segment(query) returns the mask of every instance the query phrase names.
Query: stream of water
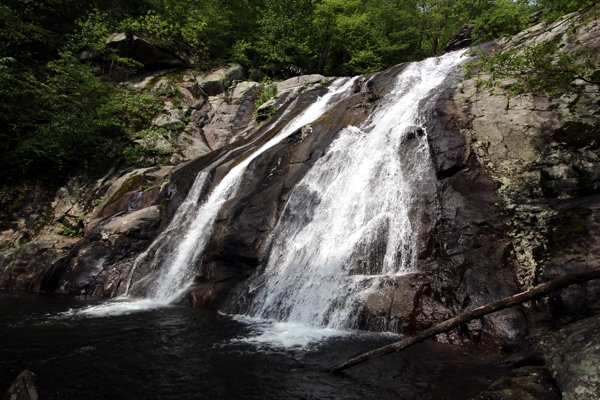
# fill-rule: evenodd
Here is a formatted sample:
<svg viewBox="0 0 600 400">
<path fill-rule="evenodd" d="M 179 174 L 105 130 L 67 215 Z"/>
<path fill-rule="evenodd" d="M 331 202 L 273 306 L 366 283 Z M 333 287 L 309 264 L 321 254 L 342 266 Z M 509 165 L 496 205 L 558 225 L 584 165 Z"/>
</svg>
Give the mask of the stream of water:
<svg viewBox="0 0 600 400">
<path fill-rule="evenodd" d="M 433 175 L 425 133 L 420 128 L 436 96 L 460 61 L 461 52 L 412 64 L 399 75 L 371 115 L 363 123 L 343 129 L 326 152 L 295 187 L 269 240 L 269 253 L 255 275 L 245 283 L 245 294 L 251 299 L 241 315 L 230 316 L 171 305 L 189 289 L 219 209 L 234 196 L 248 166 L 260 154 L 319 117 L 350 94 L 357 79 L 341 78 L 333 83 L 326 94 L 292 120 L 268 142 L 236 164 L 203 201 L 209 170 L 199 173 L 187 197 L 164 232 L 137 259 L 128 283 L 127 297 L 109 301 L 87 301 L 35 295 L 0 294 L 0 323 L 10 328 L 1 330 L 0 377 L 5 388 L 23 368 L 33 369 L 61 393 L 61 398 L 90 399 L 145 398 L 176 399 L 262 398 L 461 399 L 476 395 L 501 374 L 495 355 L 475 353 L 471 349 L 427 343 L 353 369 L 343 376 L 334 376 L 318 371 L 367 350 L 398 340 L 398 335 L 353 332 L 363 299 L 378 288 L 380 280 L 414 271 L 418 189 L 433 182 Z M 133 279 L 138 263 L 150 264 L 149 275 Z M 236 309 L 234 299 L 227 309 Z M 385 376 L 376 371 L 389 371 Z"/>
<path fill-rule="evenodd" d="M 394 335 L 359 333 L 331 337 L 316 342 L 307 340 L 300 346 L 283 348 L 255 339 L 261 336 L 260 324 L 247 323 L 216 313 L 207 313 L 191 308 L 174 306 L 142 310 L 126 314 L 106 314 L 101 318 L 78 312 L 89 307 L 90 300 L 28 294 L 0 293 L 0 358 L 0 392 L 4 392 L 23 369 L 30 369 L 58 392 L 60 399 L 90 400 L 145 399 L 177 400 L 190 399 L 455 399 L 466 399 L 487 387 L 504 372 L 496 365 L 497 355 L 476 353 L 474 349 L 427 343 L 353 369 L 340 376 L 319 372 L 320 368 L 336 364 L 360 352 L 386 344 L 398 338 Z M 97 307 L 105 303 L 99 301 L 91 301 Z M 275 326 L 268 330 L 275 331 L 280 328 Z"/>
<path fill-rule="evenodd" d="M 246 313 L 252 316 L 333 329 L 356 329 L 361 307 L 367 295 L 380 288 L 380 278 L 414 272 L 416 257 L 415 244 L 417 236 L 419 210 L 416 201 L 426 185 L 436 185 L 426 135 L 419 129 L 434 103 L 435 97 L 461 60 L 461 52 L 410 64 L 395 80 L 390 91 L 378 103 L 377 109 L 361 125 L 347 127 L 293 190 L 284 212 L 271 236 L 272 244 L 264 270 L 254 275 L 246 286 L 253 301 Z"/>
</svg>

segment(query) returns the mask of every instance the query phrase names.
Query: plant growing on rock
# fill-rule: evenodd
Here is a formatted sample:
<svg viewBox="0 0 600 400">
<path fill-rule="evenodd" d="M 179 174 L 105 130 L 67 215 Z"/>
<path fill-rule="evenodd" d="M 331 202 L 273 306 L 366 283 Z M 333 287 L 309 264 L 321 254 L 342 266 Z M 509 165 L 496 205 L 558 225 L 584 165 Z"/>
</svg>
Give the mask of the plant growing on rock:
<svg viewBox="0 0 600 400">
<path fill-rule="evenodd" d="M 256 108 L 260 107 L 263 104 L 272 99 L 273 99 L 277 98 L 278 94 L 278 90 L 276 85 L 272 83 L 272 85 L 266 87 L 264 91 L 260 93 L 260 94 L 256 99 L 254 104 Z"/>
<path fill-rule="evenodd" d="M 505 47 L 490 53 L 480 51 L 476 53 L 478 60 L 468 63 L 463 67 L 466 79 L 475 78 L 477 86 L 492 91 L 497 88 L 504 90 L 511 97 L 526 93 L 531 93 L 537 95 L 548 95 L 553 98 L 559 97 L 566 94 L 573 94 L 579 92 L 581 88 L 577 81 L 583 82 L 597 86 L 600 85 L 600 74 L 598 70 L 600 59 L 597 53 L 593 49 L 583 48 L 572 51 L 565 51 L 566 43 L 572 40 L 571 35 L 580 29 L 590 28 L 589 19 L 589 14 L 593 13 L 595 18 L 595 10 L 589 9 L 584 12 L 566 18 L 562 23 L 572 24 L 563 34 L 546 41 L 536 42 L 536 38 L 528 44 L 521 46 L 509 44 Z M 595 20 L 590 24 L 598 24 Z"/>
</svg>

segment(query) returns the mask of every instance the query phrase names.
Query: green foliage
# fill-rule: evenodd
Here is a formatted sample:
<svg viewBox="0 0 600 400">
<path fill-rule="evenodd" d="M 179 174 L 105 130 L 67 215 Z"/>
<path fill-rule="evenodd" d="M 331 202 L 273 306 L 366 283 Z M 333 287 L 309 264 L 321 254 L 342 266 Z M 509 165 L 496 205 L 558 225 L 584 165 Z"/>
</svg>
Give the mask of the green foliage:
<svg viewBox="0 0 600 400">
<path fill-rule="evenodd" d="M 184 96 L 179 89 L 170 87 L 163 89 L 157 90 L 153 93 L 157 96 L 163 97 L 180 99 L 184 98 Z"/>
<path fill-rule="evenodd" d="M 571 13 L 589 9 L 597 6 L 597 0 L 591 0 L 538 0 L 536 3 L 537 8 L 544 11 L 542 19 L 548 21 L 554 21 L 563 16 L 564 15 Z"/>
<path fill-rule="evenodd" d="M 278 94 L 278 92 L 277 85 L 273 84 L 271 85 L 266 87 L 255 100 L 254 104 L 256 109 L 269 100 L 277 98 Z"/>
<path fill-rule="evenodd" d="M 118 140 L 124 139 L 127 132 L 138 130 L 149 123 L 152 117 L 162 108 L 159 100 L 151 94 L 134 92 L 104 81 L 97 77 L 92 69 L 80 63 L 71 53 L 62 52 L 57 60 L 49 62 L 43 69 L 21 70 L 5 59 L 0 68 L 0 91 L 6 100 L 0 106 L 0 124 L 3 128 L 0 132 L 0 180 L 4 182 L 11 181 L 19 182 L 25 179 L 59 180 L 66 176 L 70 170 L 85 161 L 89 162 L 109 156 Z"/>
<path fill-rule="evenodd" d="M 122 153 L 125 160 L 128 165 L 136 167 L 144 167 L 163 164 L 167 164 L 174 152 L 164 149 L 162 149 L 147 145 L 134 145 L 125 148 Z"/>
<path fill-rule="evenodd" d="M 527 19 L 527 12 L 524 6 L 516 2 L 509 0 L 499 0 L 494 3 L 492 7 L 475 19 L 475 27 L 472 34 L 475 43 L 481 43 L 501 37 L 514 35 L 526 27 Z"/>
<path fill-rule="evenodd" d="M 535 43 L 523 48 L 509 48 L 489 54 L 479 52 L 479 60 L 466 65 L 466 78 L 476 77 L 478 85 L 489 90 L 500 88 L 506 91 L 509 95 L 514 96 L 525 93 L 532 93 L 538 95 L 548 95 L 555 97 L 570 93 L 575 93 L 579 90 L 575 82 L 578 79 L 597 85 L 600 84 L 595 78 L 594 74 L 598 69 L 598 56 L 595 52 L 588 50 L 583 50 L 573 53 L 561 52 L 560 39 L 539 43 Z"/>
<path fill-rule="evenodd" d="M 83 235 L 83 229 L 81 228 L 74 227 L 67 225 L 63 225 L 63 227 L 60 233 L 59 234 L 64 236 L 75 237 L 82 237 Z"/>
<path fill-rule="evenodd" d="M 233 60 L 243 64 L 258 80 L 266 73 L 272 78 L 281 78 L 295 65 L 310 73 L 349 75 L 375 71 L 402 62 L 439 54 L 447 40 L 465 23 L 475 23 L 475 38 L 480 41 L 511 34 L 526 26 L 525 17 L 532 11 L 545 10 L 543 18 L 554 19 L 566 13 L 595 6 L 594 0 L 403 0 L 92 0 L 4 0 L 0 8 L 0 188 L 16 187 L 25 181 L 58 182 L 83 165 L 108 165 L 119 161 L 134 165 L 152 165 L 167 162 L 172 152 L 156 148 L 157 140 L 168 138 L 165 132 L 149 129 L 150 122 L 167 98 L 176 106 L 183 96 L 175 87 L 182 75 L 166 77 L 172 88 L 154 93 L 129 90 L 114 83 L 141 69 L 142 65 L 107 45 L 107 39 L 114 33 L 134 34 L 169 50 L 202 70 Z M 508 53 L 483 56 L 470 73 L 475 74 L 477 67 L 493 77 L 481 83 L 491 88 L 501 86 L 510 91 L 565 92 L 573 89 L 572 82 L 576 78 L 594 82 L 595 59 L 593 54 L 564 55 L 553 45 L 533 46 L 523 53 Z M 270 86 L 257 101 L 258 106 L 277 95 L 275 86 Z M 132 145 L 131 138 L 144 140 L 145 145 Z"/>
</svg>

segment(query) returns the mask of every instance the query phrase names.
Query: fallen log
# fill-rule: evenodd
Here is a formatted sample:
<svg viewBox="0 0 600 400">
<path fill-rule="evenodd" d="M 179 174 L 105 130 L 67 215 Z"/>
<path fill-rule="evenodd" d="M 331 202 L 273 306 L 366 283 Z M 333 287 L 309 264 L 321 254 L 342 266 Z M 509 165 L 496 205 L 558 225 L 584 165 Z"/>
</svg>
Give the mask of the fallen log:
<svg viewBox="0 0 600 400">
<path fill-rule="evenodd" d="M 359 355 L 343 363 L 327 370 L 331 373 L 337 373 L 369 360 L 394 352 L 399 352 L 413 345 L 421 342 L 436 335 L 457 327 L 476 318 L 530 301 L 571 285 L 581 283 L 600 278 L 600 268 L 578 273 L 569 274 L 548 282 L 536 286 L 526 291 L 485 305 L 474 309 L 459 315 L 427 329 L 415 335 L 405 339 L 368 352 Z"/>
</svg>

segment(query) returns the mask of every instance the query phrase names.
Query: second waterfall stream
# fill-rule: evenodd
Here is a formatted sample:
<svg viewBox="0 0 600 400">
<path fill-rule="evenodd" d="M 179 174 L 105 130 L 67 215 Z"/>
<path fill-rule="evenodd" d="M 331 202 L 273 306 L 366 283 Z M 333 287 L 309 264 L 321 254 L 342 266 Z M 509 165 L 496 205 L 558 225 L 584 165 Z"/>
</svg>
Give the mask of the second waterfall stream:
<svg viewBox="0 0 600 400">
<path fill-rule="evenodd" d="M 371 114 L 357 126 L 348 126 L 340 131 L 325 153 L 294 188 L 275 227 L 268 237 L 266 253 L 255 273 L 237 287 L 222 311 L 231 314 L 242 314 L 244 320 L 271 321 L 334 331 L 357 329 L 365 298 L 384 283 L 388 277 L 414 272 L 416 261 L 416 228 L 414 222 L 418 217 L 419 188 L 435 179 L 426 136 L 422 128 L 440 92 L 453 81 L 451 77 L 462 60 L 462 51 L 409 64 L 394 80 Z M 202 202 L 198 199 L 210 171 L 200 172 L 186 199 L 168 226 L 147 250 L 136 258 L 132 276 L 138 263 L 148 263 L 150 273 L 140 279 L 128 281 L 127 299 L 91 308 L 84 312 L 95 315 L 167 305 L 184 296 L 192 283 L 217 214 L 225 202 L 235 195 L 248 165 L 257 157 L 306 124 L 310 124 L 352 93 L 357 78 L 341 78 L 334 82 L 327 93 L 292 120 L 266 143 L 237 163 Z"/>
</svg>

